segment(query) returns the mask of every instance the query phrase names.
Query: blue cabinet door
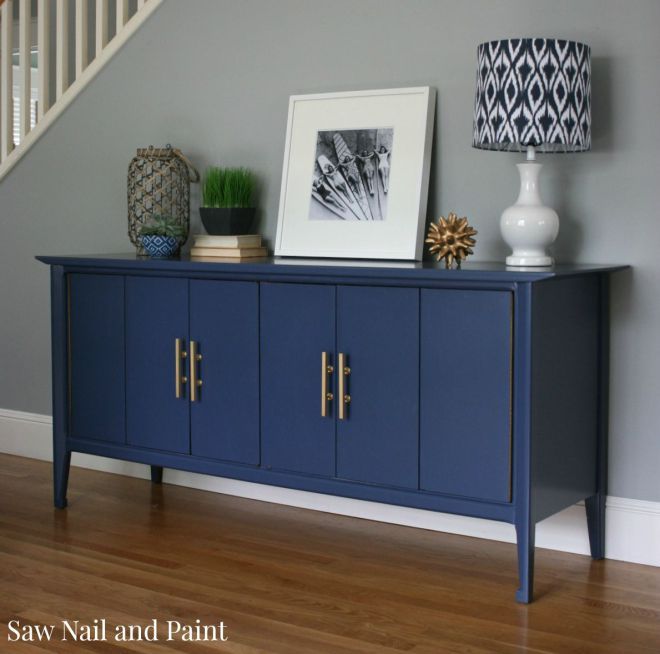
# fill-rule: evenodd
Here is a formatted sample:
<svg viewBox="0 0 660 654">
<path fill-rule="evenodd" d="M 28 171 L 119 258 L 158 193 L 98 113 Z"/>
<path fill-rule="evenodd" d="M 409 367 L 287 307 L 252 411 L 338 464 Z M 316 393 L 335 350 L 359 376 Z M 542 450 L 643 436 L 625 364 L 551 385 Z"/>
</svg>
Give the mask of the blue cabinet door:
<svg viewBox="0 0 660 654">
<path fill-rule="evenodd" d="M 337 350 L 346 356 L 350 372 L 346 378 L 346 390 L 350 398 L 345 419 L 337 421 L 337 477 L 395 487 L 418 488 L 419 378 L 419 293 L 418 289 L 346 286 L 337 288 Z"/>
<path fill-rule="evenodd" d="M 126 280 L 126 382 L 127 442 L 134 446 L 180 453 L 190 453 L 189 424 L 189 389 L 186 383 L 180 398 L 175 398 L 175 339 L 182 339 L 184 346 L 188 343 L 188 279 L 128 276 Z M 188 362 L 185 358 L 182 362 L 182 374 L 188 375 Z"/>
<path fill-rule="evenodd" d="M 201 361 L 189 363 L 196 366 L 201 381 L 196 400 L 191 402 L 191 453 L 196 456 L 253 464 L 259 464 L 259 303 L 258 284 L 251 282 L 190 280 L 190 339 L 196 342 Z"/>
<path fill-rule="evenodd" d="M 424 490 L 479 499 L 504 502 L 510 502 L 512 346 L 512 293 L 505 291 L 485 291 L 435 290 L 425 289 L 421 291 L 420 446 L 420 487 Z"/>
<path fill-rule="evenodd" d="M 70 422 L 69 435 L 75 438 L 91 439 L 125 444 L 124 327 L 124 277 L 92 274 L 70 274 L 69 279 L 69 328 Z"/>
<path fill-rule="evenodd" d="M 260 304 L 262 445 L 262 465 L 271 468 L 334 477 L 335 469 L 335 428 L 333 403 L 329 402 L 327 417 L 321 415 L 321 357 L 324 351 L 330 354 L 330 363 L 337 363 L 332 360 L 335 346 L 335 287 L 322 285 L 262 283 Z"/>
</svg>

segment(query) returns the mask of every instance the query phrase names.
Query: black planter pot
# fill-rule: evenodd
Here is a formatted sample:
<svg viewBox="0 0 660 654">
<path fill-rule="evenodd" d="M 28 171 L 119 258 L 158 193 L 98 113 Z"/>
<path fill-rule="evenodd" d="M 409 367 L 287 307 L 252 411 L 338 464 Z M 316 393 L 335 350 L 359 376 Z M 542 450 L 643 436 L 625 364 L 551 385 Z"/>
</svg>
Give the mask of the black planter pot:
<svg viewBox="0 0 660 654">
<path fill-rule="evenodd" d="M 256 208 L 210 208 L 200 207 L 200 216 L 204 227 L 209 235 L 226 235 L 247 234 L 251 233 L 254 221 Z"/>
</svg>

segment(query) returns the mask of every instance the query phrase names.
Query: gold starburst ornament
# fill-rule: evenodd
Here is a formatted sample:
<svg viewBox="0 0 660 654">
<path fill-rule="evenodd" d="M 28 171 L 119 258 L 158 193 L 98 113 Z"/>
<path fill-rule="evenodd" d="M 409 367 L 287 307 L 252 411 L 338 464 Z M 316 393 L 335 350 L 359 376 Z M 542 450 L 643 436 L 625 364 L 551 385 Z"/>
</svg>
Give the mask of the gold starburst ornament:
<svg viewBox="0 0 660 654">
<path fill-rule="evenodd" d="M 473 236 L 477 235 L 477 230 L 473 229 L 469 224 L 466 217 L 459 218 L 454 212 L 450 212 L 447 218 L 441 216 L 438 223 L 431 223 L 425 242 L 430 246 L 428 250 L 430 254 L 435 254 L 438 261 L 444 259 L 446 268 L 451 268 L 454 260 L 459 268 L 462 261 L 469 255 L 474 253 L 472 249 L 476 242 Z"/>
</svg>

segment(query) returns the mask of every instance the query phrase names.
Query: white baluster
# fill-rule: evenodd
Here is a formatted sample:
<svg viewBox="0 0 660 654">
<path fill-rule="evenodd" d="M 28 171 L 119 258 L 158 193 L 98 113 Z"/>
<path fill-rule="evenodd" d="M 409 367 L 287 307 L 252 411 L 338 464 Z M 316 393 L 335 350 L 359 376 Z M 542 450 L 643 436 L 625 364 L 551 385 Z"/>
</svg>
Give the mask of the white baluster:
<svg viewBox="0 0 660 654">
<path fill-rule="evenodd" d="M 95 50 L 97 59 L 108 42 L 108 0 L 96 0 L 96 41 Z"/>
<path fill-rule="evenodd" d="M 30 116 L 31 102 L 31 40 L 30 36 L 31 20 L 31 4 L 30 0 L 20 0 L 19 7 L 19 52 L 20 126 L 21 142 L 30 130 L 31 126 Z"/>
<path fill-rule="evenodd" d="M 57 0 L 56 33 L 56 99 L 59 99 L 69 86 L 69 20 L 69 4 L 68 0 Z"/>
<path fill-rule="evenodd" d="M 27 150 L 66 109 L 72 101 L 125 44 L 148 18 L 161 6 L 164 0 L 114 0 L 112 11 L 117 7 L 118 26 L 109 42 L 108 28 L 110 4 L 108 0 L 0 0 L 0 180 L 9 172 Z M 91 39 L 95 36 L 92 30 L 96 33 L 96 57 L 93 62 L 88 54 Z M 36 69 L 32 67 L 32 49 L 35 45 L 36 32 Z M 95 12 L 96 22 L 95 27 L 89 26 L 90 11 Z M 33 113 L 36 98 L 37 126 L 32 130 Z M 69 35 L 69 21 L 75 31 Z M 76 20 L 70 15 L 75 8 Z M 49 74 L 52 67 L 54 75 Z"/>
<path fill-rule="evenodd" d="M 76 0 L 76 5 L 75 28 L 76 32 L 75 36 L 76 40 L 76 78 L 77 80 L 88 65 L 88 0 Z"/>
<path fill-rule="evenodd" d="M 50 6 L 49 0 L 38 0 L 38 26 L 37 30 L 38 64 L 38 113 L 37 120 L 40 121 L 48 110 L 50 106 Z"/>
<path fill-rule="evenodd" d="M 116 27 L 115 34 L 119 33 L 121 29 L 126 23 L 128 19 L 129 9 L 128 0 L 116 0 Z"/>
<path fill-rule="evenodd" d="M 13 148 L 13 70 L 12 66 L 13 8 L 13 0 L 5 0 L 0 10 L 1 24 L 1 45 L 0 78 L 1 130 L 0 138 L 1 142 L 1 153 L 3 162 Z"/>
</svg>

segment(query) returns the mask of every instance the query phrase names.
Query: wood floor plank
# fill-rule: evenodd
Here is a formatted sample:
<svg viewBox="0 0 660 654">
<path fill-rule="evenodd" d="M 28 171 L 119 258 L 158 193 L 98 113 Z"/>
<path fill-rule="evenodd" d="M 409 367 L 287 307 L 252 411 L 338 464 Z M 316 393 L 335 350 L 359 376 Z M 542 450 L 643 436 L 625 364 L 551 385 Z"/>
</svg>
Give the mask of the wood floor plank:
<svg viewBox="0 0 660 654">
<path fill-rule="evenodd" d="M 407 528 L 280 506 L 75 468 L 71 472 L 69 508 L 63 511 L 52 509 L 50 466 L 45 463 L 0 454 L 0 642 L 7 643 L 8 621 L 17 618 L 36 625 L 76 618 L 86 622 L 104 616 L 110 625 L 150 623 L 151 619 L 212 622 L 225 621 L 231 639 L 225 643 L 76 643 L 76 652 L 211 652 L 312 654 L 409 652 L 415 654 L 454 652 L 458 654 L 520 653 L 655 654 L 660 650 L 660 569 L 609 561 L 592 562 L 588 557 L 538 550 L 536 574 L 537 601 L 529 606 L 515 604 L 516 552 L 513 545 Z M 11 652 L 73 651 L 65 644 L 11 643 Z"/>
</svg>

